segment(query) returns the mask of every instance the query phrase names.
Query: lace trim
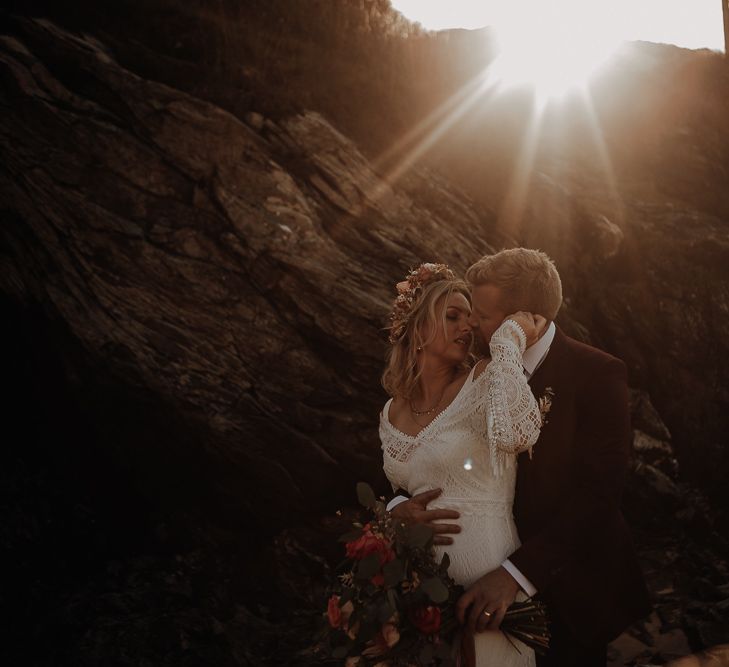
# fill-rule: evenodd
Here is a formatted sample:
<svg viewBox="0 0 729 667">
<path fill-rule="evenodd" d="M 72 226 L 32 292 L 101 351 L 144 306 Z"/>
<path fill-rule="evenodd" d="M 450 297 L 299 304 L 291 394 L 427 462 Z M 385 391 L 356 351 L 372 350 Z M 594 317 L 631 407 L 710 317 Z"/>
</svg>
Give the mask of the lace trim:
<svg viewBox="0 0 729 667">
<path fill-rule="evenodd" d="M 401 463 L 407 462 L 416 446 L 426 437 L 433 438 L 438 432 L 439 424 L 446 414 L 450 412 L 452 407 L 461 401 L 464 395 L 476 384 L 473 380 L 475 366 L 470 372 L 463 385 L 450 403 L 439 413 L 416 435 L 410 435 L 396 428 L 389 419 L 389 412 L 392 402 L 392 398 L 386 403 L 380 415 L 380 425 L 382 448 L 395 460 Z M 395 436 L 390 438 L 384 438 L 382 434 L 383 427 L 390 430 Z"/>
<path fill-rule="evenodd" d="M 445 497 L 441 496 L 435 501 L 431 502 L 428 506 L 429 509 L 450 509 L 457 510 L 461 515 L 468 516 L 488 516 L 505 518 L 512 516 L 512 508 L 513 498 L 498 500 L 493 500 L 481 498 L 467 498 Z"/>
<path fill-rule="evenodd" d="M 531 449 L 538 438 L 542 422 L 537 402 L 531 392 L 523 372 L 522 355 L 526 342 L 525 334 L 516 323 L 509 320 L 502 324 L 492 337 L 490 344 L 492 359 L 482 374 L 473 381 L 474 368 L 452 402 L 415 436 L 404 433 L 392 425 L 389 419 L 390 400 L 385 406 L 380 416 L 380 436 L 382 444 L 385 472 L 392 483 L 405 488 L 411 474 L 406 465 L 419 447 L 426 443 L 441 444 L 446 429 L 466 428 L 479 442 L 486 440 L 487 454 L 482 462 L 489 466 L 495 477 L 501 477 L 506 469 L 513 468 L 517 453 Z M 458 469 L 459 463 L 443 459 L 439 474 L 447 474 L 458 488 L 467 488 L 471 485 L 458 475 L 450 474 L 454 464 Z M 480 453 L 474 450 L 473 457 L 473 466 L 477 465 Z M 434 452 L 440 459 L 442 448 L 433 445 Z"/>
<path fill-rule="evenodd" d="M 493 335 L 490 342 L 491 360 L 485 371 L 488 377 L 485 412 L 491 463 L 495 477 L 501 476 L 506 469 L 514 465 L 515 455 L 524 451 L 531 451 L 538 438 L 542 423 L 538 405 L 528 385 L 523 370 L 522 355 L 526 345 L 526 337 L 521 327 L 511 320 L 506 320 Z"/>
</svg>

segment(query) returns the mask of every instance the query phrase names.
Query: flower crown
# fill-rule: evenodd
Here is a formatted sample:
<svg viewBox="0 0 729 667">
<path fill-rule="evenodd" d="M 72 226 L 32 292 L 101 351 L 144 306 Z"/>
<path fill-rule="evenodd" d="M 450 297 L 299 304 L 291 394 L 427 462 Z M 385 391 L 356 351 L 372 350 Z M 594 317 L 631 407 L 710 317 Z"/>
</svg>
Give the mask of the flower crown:
<svg viewBox="0 0 729 667">
<path fill-rule="evenodd" d="M 444 280 L 455 280 L 455 275 L 446 264 L 430 263 L 424 263 L 409 272 L 405 280 L 396 284 L 398 295 L 395 301 L 390 315 L 389 342 L 394 344 L 401 338 L 406 329 L 410 314 L 425 286 L 433 282 Z"/>
</svg>

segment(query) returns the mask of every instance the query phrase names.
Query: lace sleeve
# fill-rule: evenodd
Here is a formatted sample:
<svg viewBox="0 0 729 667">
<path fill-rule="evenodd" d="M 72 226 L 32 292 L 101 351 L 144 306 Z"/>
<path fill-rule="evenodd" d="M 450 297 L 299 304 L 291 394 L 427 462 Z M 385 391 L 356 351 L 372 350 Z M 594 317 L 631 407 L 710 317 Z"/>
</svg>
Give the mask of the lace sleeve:
<svg viewBox="0 0 729 667">
<path fill-rule="evenodd" d="M 487 377 L 487 431 L 492 467 L 497 477 L 508 466 L 512 464 L 516 454 L 528 450 L 531 456 L 531 450 L 539 435 L 541 424 L 541 417 L 538 405 L 527 383 L 522 364 L 522 355 L 526 345 L 526 337 L 521 327 L 514 321 L 506 320 L 493 335 L 490 342 L 491 360 L 486 369 Z"/>
</svg>

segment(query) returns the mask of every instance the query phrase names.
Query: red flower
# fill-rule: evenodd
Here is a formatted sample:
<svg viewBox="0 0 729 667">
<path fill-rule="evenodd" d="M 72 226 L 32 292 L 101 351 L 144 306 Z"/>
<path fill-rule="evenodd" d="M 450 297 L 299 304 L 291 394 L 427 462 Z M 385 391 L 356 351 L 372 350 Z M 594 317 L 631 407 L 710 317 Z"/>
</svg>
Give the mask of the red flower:
<svg viewBox="0 0 729 667">
<path fill-rule="evenodd" d="M 429 605 L 427 606 L 421 606 L 412 611 L 411 618 L 414 624 L 419 631 L 424 634 L 429 635 L 437 633 L 440 628 L 441 622 L 441 614 L 440 607 Z"/>
<path fill-rule="evenodd" d="M 352 601 L 347 601 L 344 605 L 340 606 L 340 597 L 336 594 L 329 597 L 327 608 L 327 614 L 330 625 L 333 628 L 342 628 L 346 630 L 348 626 L 348 621 L 353 609 Z"/>
<path fill-rule="evenodd" d="M 371 582 L 374 586 L 379 587 L 380 587 L 384 586 L 385 578 L 384 580 L 384 576 L 381 572 L 376 574 L 371 578 Z"/>
<path fill-rule="evenodd" d="M 378 554 L 381 566 L 395 558 L 395 554 L 390 545 L 390 543 L 383 538 L 372 533 L 368 524 L 364 528 L 363 534 L 358 538 L 346 544 L 346 553 L 347 557 L 355 560 L 361 560 L 372 554 Z"/>
<path fill-rule="evenodd" d="M 329 623 L 332 628 L 339 628 L 342 623 L 342 618 L 341 609 L 339 603 L 339 595 L 332 595 L 328 601 L 327 612 Z"/>
</svg>

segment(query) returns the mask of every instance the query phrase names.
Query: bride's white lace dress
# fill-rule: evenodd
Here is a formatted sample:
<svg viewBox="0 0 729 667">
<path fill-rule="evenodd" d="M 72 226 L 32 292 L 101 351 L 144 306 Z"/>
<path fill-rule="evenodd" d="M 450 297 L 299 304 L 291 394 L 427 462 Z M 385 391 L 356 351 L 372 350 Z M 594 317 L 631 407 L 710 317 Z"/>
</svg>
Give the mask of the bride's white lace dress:
<svg viewBox="0 0 729 667">
<path fill-rule="evenodd" d="M 491 361 L 476 379 L 473 369 L 454 401 L 414 437 L 397 430 L 389 420 L 390 399 L 381 412 L 380 429 L 385 471 L 394 488 L 401 487 L 412 495 L 435 488 L 442 488 L 443 494 L 427 507 L 455 509 L 460 513 L 461 533 L 454 535 L 453 545 L 435 547 L 438 559 L 445 550 L 451 559 L 449 572 L 456 581 L 467 586 L 489 571 L 498 567 L 520 544 L 512 514 L 516 474 L 516 455 L 532 446 L 538 437 L 541 421 L 538 406 L 527 384 L 521 362 L 525 344 L 524 334 L 514 322 L 505 321 L 490 340 Z M 529 667 L 535 665 L 534 652 L 518 641 L 519 654 L 501 632 L 490 631 L 476 635 L 476 655 L 478 667 Z"/>
</svg>

